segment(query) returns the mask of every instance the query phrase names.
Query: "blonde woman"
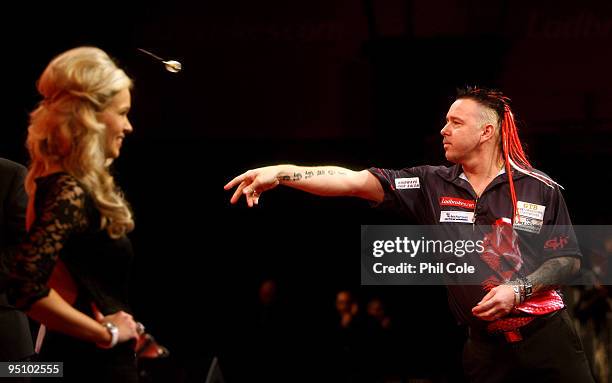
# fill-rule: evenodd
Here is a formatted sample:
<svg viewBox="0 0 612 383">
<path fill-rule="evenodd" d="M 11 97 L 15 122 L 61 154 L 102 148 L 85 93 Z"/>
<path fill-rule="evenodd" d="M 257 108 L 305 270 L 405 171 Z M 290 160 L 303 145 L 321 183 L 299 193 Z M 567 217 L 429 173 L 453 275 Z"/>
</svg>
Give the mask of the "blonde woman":
<svg viewBox="0 0 612 383">
<path fill-rule="evenodd" d="M 46 326 L 47 332 L 40 354 L 40 361 L 64 361 L 64 378 L 75 381 L 137 382 L 133 343 L 139 330 L 127 304 L 128 269 L 132 258 L 132 249 L 126 234 L 134 228 L 131 211 L 109 172 L 108 165 L 119 156 L 124 137 L 133 131 L 127 116 L 130 109 L 132 81 L 103 50 L 93 47 L 79 47 L 62 53 L 51 61 L 38 80 L 38 89 L 43 99 L 31 114 L 27 140 L 30 162 L 25 188 L 30 198 L 27 214 L 28 238 L 12 254 L 10 268 L 13 279 L 11 293 L 17 304 L 32 318 Z M 62 270 L 72 276 L 73 286 L 64 292 L 51 282 Z"/>
</svg>

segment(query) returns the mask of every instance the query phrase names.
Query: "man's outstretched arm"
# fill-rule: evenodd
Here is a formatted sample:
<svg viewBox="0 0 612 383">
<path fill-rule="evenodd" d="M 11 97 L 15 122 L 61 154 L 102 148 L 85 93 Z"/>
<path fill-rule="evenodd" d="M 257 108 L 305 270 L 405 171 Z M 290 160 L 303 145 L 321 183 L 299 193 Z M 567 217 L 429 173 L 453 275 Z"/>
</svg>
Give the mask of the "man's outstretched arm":
<svg viewBox="0 0 612 383">
<path fill-rule="evenodd" d="M 245 195 L 249 208 L 257 203 L 262 193 L 281 184 L 310 193 L 322 196 L 353 196 L 377 202 L 382 202 L 384 195 L 382 186 L 376 177 L 366 170 L 355 171 L 340 167 L 332 166 L 306 167 L 291 165 L 274 165 L 250 170 L 236 177 L 224 186 L 225 190 L 237 187 L 231 199 L 231 203 L 235 203 L 239 200 L 241 195 Z"/>
</svg>

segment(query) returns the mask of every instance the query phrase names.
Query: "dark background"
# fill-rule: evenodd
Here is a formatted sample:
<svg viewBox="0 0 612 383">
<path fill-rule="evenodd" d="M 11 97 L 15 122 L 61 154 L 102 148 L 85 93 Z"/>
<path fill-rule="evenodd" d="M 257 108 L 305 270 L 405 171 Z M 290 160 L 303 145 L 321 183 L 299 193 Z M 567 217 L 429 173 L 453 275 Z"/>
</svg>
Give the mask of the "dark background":
<svg viewBox="0 0 612 383">
<path fill-rule="evenodd" d="M 212 356 L 218 356 L 227 381 L 348 381 L 355 365 L 341 363 L 333 340 L 336 291 L 350 287 L 362 302 L 374 295 L 385 299 L 397 330 L 394 346 L 386 349 L 398 376 L 460 381 L 457 360 L 462 334 L 448 313 L 444 287 L 359 287 L 359 224 L 391 223 L 360 201 L 342 198 L 323 199 L 280 187 L 264 195 L 257 209 L 231 205 L 222 185 L 246 169 L 277 163 L 334 164 L 356 169 L 374 166 L 394 168 L 444 161 L 439 133 L 456 87 L 468 84 L 497 87 L 511 97 L 531 161 L 565 187 L 565 197 L 575 224 L 606 224 L 612 208 L 606 190 L 612 178 L 607 168 L 612 148 L 612 7 L 607 1 L 558 2 L 382 0 L 226 1 L 185 2 L 17 4 L 15 10 L 4 10 L 1 17 L 3 116 L 0 155 L 27 164 L 24 146 L 29 111 L 37 105 L 36 80 L 52 56 L 79 45 L 97 45 L 113 56 L 135 81 L 131 118 L 134 129 L 113 169 L 134 209 L 137 227 L 131 236 L 136 250 L 132 307 L 156 338 L 171 350 L 171 358 L 147 363 L 150 381 L 203 381 Z M 283 324 L 271 335 L 258 328 L 257 288 L 266 278 L 277 280 Z M 182 62 L 185 70 L 174 75 L 135 48 L 142 48 Z M 356 367 L 373 370 L 366 362 Z"/>
</svg>

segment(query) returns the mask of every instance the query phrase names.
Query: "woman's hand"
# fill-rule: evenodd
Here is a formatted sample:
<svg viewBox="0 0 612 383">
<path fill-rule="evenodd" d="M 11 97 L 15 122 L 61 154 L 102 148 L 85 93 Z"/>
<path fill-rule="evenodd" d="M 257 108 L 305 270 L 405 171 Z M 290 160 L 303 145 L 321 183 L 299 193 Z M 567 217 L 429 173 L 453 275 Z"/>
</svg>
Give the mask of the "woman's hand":
<svg viewBox="0 0 612 383">
<path fill-rule="evenodd" d="M 95 318 L 99 323 L 110 322 L 117 326 L 119 331 L 119 337 L 117 343 L 125 342 L 138 337 L 138 325 L 137 323 L 130 314 L 123 311 L 119 311 L 113 314 L 105 316 L 98 310 L 94 310 Z"/>
</svg>

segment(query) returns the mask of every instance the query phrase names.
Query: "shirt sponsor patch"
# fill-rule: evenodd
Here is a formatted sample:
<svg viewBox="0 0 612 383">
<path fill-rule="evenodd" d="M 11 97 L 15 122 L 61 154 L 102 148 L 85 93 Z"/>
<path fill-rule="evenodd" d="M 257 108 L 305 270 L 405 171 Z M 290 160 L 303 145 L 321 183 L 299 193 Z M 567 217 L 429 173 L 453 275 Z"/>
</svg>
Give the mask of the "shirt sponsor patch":
<svg viewBox="0 0 612 383">
<path fill-rule="evenodd" d="M 443 196 L 438 199 L 440 200 L 439 201 L 441 206 L 451 206 L 473 210 L 475 207 L 475 201 L 473 200 L 469 200 L 453 197 Z"/>
<path fill-rule="evenodd" d="M 474 212 L 456 211 L 441 211 L 440 218 L 440 222 L 450 222 L 469 223 L 473 223 L 474 217 Z"/>
<path fill-rule="evenodd" d="M 395 181 L 395 185 L 396 189 L 400 190 L 401 189 L 415 189 L 420 188 L 420 184 L 419 179 L 418 177 L 412 177 L 408 178 L 396 178 Z"/>
<path fill-rule="evenodd" d="M 545 209 L 545 206 L 533 203 L 522 201 L 517 201 L 517 208 L 518 216 L 515 220 L 514 225 L 515 229 L 533 233 L 539 233 L 542 227 Z"/>
<path fill-rule="evenodd" d="M 543 221 L 541 220 L 530 217 L 523 215 L 521 215 L 516 218 L 513 226 L 515 229 L 524 231 L 532 233 L 539 233 L 542 227 Z"/>
<path fill-rule="evenodd" d="M 519 216 L 524 216 L 540 220 L 543 220 L 544 216 L 545 206 L 527 202 L 521 201 L 517 201 L 517 208 Z"/>
</svg>

